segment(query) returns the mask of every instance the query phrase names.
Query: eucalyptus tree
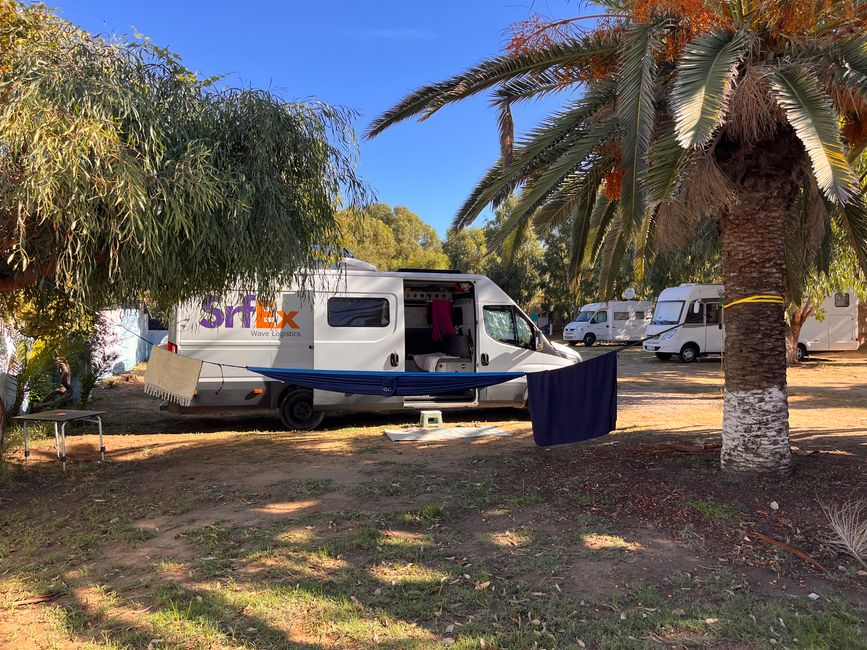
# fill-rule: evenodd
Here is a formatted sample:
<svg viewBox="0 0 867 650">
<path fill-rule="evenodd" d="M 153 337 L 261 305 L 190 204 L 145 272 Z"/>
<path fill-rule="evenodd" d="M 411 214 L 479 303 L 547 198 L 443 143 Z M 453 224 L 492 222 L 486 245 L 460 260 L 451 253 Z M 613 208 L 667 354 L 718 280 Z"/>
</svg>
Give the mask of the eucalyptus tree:
<svg viewBox="0 0 867 650">
<path fill-rule="evenodd" d="M 409 117 L 428 118 L 444 106 L 489 89 L 499 114 L 502 154 L 459 209 L 454 224 L 467 225 L 489 204 L 519 190 L 519 203 L 501 229 L 501 238 L 531 222 L 542 228 L 571 220 L 573 272 L 595 259 L 602 263 L 602 285 L 609 284 L 626 250 L 634 249 L 636 277 L 643 278 L 663 230 L 691 233 L 702 218 L 713 218 L 721 235 L 723 274 L 728 302 L 755 295 L 786 294 L 786 224 L 798 200 L 809 206 L 808 221 L 837 221 L 863 267 L 867 265 L 867 215 L 861 183 L 849 164 L 867 141 L 867 3 L 857 0 L 599 0 L 605 16 L 589 29 L 580 29 L 581 21 L 540 22 L 517 31 L 508 52 L 484 61 L 456 76 L 418 89 L 374 121 L 367 132 L 370 137 Z M 727 308 L 722 467 L 727 471 L 785 474 L 790 468 L 783 303 L 741 303 Z M 511 105 L 560 91 L 567 102 L 513 146 Z"/>
<path fill-rule="evenodd" d="M 363 197 L 365 188 L 353 172 L 355 145 L 348 112 L 318 102 L 290 103 L 269 92 L 250 88 L 216 90 L 212 79 L 201 79 L 184 67 L 176 55 L 145 40 L 106 42 L 56 16 L 42 5 L 0 0 L 0 299 L 8 309 L 19 301 L 59 292 L 92 309 L 146 299 L 152 305 L 164 309 L 181 300 L 243 284 L 264 293 L 297 279 L 338 248 L 340 238 L 335 214 L 340 201 L 352 206 Z"/>
</svg>

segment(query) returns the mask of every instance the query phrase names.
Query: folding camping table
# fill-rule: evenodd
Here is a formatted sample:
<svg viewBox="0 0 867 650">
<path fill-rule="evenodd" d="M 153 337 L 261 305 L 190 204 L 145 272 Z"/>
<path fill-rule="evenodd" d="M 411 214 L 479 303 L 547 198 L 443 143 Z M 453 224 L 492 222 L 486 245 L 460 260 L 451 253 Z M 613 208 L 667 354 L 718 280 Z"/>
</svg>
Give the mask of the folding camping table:
<svg viewBox="0 0 867 650">
<path fill-rule="evenodd" d="M 93 423 L 98 425 L 100 449 L 100 462 L 104 462 L 105 447 L 103 440 L 103 432 L 101 416 L 107 411 L 77 410 L 50 410 L 26 415 L 16 416 L 12 419 L 23 421 L 24 452 L 25 462 L 29 459 L 29 445 L 27 423 L 32 421 L 43 422 L 52 422 L 54 426 L 55 444 L 58 458 L 62 464 L 64 473 L 66 469 L 65 436 L 65 427 L 69 422 L 78 421 Z"/>
</svg>

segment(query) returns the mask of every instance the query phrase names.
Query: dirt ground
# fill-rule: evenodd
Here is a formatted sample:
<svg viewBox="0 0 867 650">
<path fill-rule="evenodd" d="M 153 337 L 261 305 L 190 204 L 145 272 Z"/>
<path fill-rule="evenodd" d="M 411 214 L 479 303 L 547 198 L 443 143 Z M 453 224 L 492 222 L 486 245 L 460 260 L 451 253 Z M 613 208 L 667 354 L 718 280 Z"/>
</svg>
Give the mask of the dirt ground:
<svg viewBox="0 0 867 650">
<path fill-rule="evenodd" d="M 522 412 L 507 410 L 445 413 L 446 424 L 493 423 L 512 436 L 436 443 L 392 443 L 381 434 L 384 426 L 410 423 L 416 415 L 346 415 L 327 418 L 321 431 L 285 433 L 277 420 L 264 415 L 178 416 L 160 411 L 135 378 L 98 387 L 93 407 L 106 409 L 108 463 L 96 465 L 97 436 L 84 433 L 68 438 L 69 474 L 61 476 L 48 438 L 35 443 L 29 466 L 23 468 L 20 445 L 13 445 L 0 484 L 0 643 L 5 647 L 504 647 L 866 647 L 867 575 L 854 560 L 831 549 L 821 504 L 867 496 L 867 354 L 843 353 L 812 358 L 789 373 L 794 473 L 784 481 L 731 479 L 718 471 L 722 362 L 709 359 L 693 365 L 659 361 L 640 351 L 626 351 L 620 357 L 618 429 L 596 441 L 550 449 L 537 448 Z M 607 350 L 580 348 L 584 358 Z"/>
</svg>

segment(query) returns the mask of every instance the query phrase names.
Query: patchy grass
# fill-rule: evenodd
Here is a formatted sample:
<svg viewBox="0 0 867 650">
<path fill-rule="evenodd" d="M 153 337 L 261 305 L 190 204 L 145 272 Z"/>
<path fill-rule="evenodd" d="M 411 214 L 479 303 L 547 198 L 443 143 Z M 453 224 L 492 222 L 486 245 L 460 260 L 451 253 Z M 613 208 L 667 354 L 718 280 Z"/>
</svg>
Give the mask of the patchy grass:
<svg viewBox="0 0 867 650">
<path fill-rule="evenodd" d="M 731 523 L 739 521 L 743 518 L 743 514 L 738 509 L 728 506 L 708 501 L 700 500 L 702 501 L 688 501 L 686 505 L 707 518 L 720 523 Z"/>
</svg>

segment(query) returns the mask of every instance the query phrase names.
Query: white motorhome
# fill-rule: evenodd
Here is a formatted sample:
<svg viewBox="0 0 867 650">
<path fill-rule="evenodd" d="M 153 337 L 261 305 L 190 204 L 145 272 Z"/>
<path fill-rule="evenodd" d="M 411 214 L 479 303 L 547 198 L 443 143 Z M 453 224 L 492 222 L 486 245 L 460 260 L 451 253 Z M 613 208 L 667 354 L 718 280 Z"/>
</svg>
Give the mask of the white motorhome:
<svg viewBox="0 0 867 650">
<path fill-rule="evenodd" d="M 857 350 L 861 343 L 858 330 L 858 297 L 852 288 L 835 293 L 824 300 L 817 311 L 821 312 L 821 321 L 815 313 L 805 321 L 800 332 L 797 354 L 799 360 L 813 352 Z"/>
<path fill-rule="evenodd" d="M 576 345 L 580 342 L 589 347 L 598 341 L 615 342 L 640 341 L 645 335 L 645 330 L 650 322 L 653 306 L 652 302 L 629 300 L 624 301 L 609 301 L 584 305 L 575 319 L 564 328 L 563 339 L 572 345 Z"/>
<path fill-rule="evenodd" d="M 302 369 L 451 372 L 500 371 L 533 372 L 567 366 L 580 361 L 580 356 L 564 346 L 550 343 L 509 296 L 487 277 L 451 271 L 412 270 L 380 272 L 367 263 L 348 259 L 342 269 L 317 271 L 307 294 L 288 289 L 277 294 L 276 304 L 264 304 L 252 294 L 235 294 L 180 306 L 169 329 L 168 350 L 203 360 L 232 365 Z M 291 429 L 315 429 L 326 411 L 385 411 L 432 408 L 523 407 L 526 403 L 525 377 L 490 387 L 434 396 L 388 397 L 337 393 L 291 386 L 238 368 L 205 364 L 190 407 L 169 406 L 174 412 L 199 412 L 256 409 L 278 410 L 284 424 Z"/>
<path fill-rule="evenodd" d="M 645 341 L 644 350 L 654 352 L 659 359 L 667 360 L 676 355 L 684 362 L 692 362 L 703 356 L 723 354 L 724 346 L 723 297 L 724 285 L 703 285 L 686 283 L 679 286 L 665 289 L 659 296 L 651 323 L 647 329 L 646 336 L 658 336 Z M 860 344 L 857 328 L 858 298 L 852 289 L 830 295 L 820 306 L 823 319 L 812 316 L 804 323 L 799 337 L 798 352 L 799 360 L 811 352 L 828 351 L 857 350 Z M 677 324 L 682 326 L 672 330 Z"/>
<path fill-rule="evenodd" d="M 722 297 L 724 289 L 722 285 L 704 285 L 685 283 L 677 287 L 667 288 L 662 291 L 656 303 L 652 319 L 646 330 L 646 336 L 650 337 L 659 334 L 657 338 L 651 338 L 644 343 L 644 349 L 649 352 L 654 352 L 659 359 L 666 360 L 677 354 L 682 362 L 692 362 L 704 355 L 721 354 L 723 350 L 724 338 L 722 318 Z M 673 329 L 677 324 L 682 326 Z"/>
</svg>

